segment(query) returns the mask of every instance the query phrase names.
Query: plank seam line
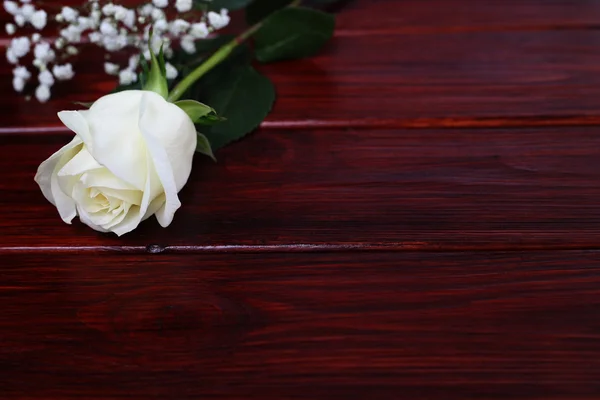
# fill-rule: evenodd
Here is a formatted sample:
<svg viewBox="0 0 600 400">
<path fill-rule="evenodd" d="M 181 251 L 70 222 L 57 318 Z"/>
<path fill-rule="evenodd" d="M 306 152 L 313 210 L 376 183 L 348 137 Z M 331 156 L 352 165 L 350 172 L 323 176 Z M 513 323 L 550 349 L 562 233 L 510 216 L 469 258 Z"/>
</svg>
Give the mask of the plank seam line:
<svg viewBox="0 0 600 400">
<path fill-rule="evenodd" d="M 515 128 L 522 129 L 546 127 L 589 127 L 600 126 L 600 116 L 536 116 L 530 117 L 450 118 L 383 119 L 331 120 L 300 120 L 278 121 L 265 121 L 259 127 L 266 130 L 273 129 L 377 129 L 498 129 Z M 0 127 L 0 135 L 29 134 L 45 134 L 50 133 L 67 134 L 72 132 L 63 126 L 50 126 L 38 127 L 16 126 L 14 127 Z"/>
<path fill-rule="evenodd" d="M 211 254 L 245 254 L 278 253 L 333 253 L 356 252 L 387 252 L 410 253 L 454 253 L 467 252 L 471 253 L 490 252 L 512 252 L 512 253 L 537 251 L 542 252 L 587 251 L 600 251 L 600 245 L 575 245 L 563 244 L 554 246 L 544 245 L 526 245 L 509 247 L 485 245 L 477 246 L 455 246 L 431 245 L 424 243 L 400 243 L 396 244 L 293 244 L 271 245 L 223 245 L 201 246 L 163 246 L 155 244 L 144 246 L 10 246 L 0 247 L 0 254 L 34 254 L 38 253 L 55 254 L 84 254 L 103 253 L 126 254 L 151 254 L 155 255 L 168 254 L 176 255 Z"/>
</svg>

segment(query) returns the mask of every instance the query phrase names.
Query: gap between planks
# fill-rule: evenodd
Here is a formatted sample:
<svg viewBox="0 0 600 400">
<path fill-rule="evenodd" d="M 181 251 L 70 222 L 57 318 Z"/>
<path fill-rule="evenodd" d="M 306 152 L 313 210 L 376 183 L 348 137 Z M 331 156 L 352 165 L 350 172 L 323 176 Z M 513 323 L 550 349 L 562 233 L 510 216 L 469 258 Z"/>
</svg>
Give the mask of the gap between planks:
<svg viewBox="0 0 600 400">
<path fill-rule="evenodd" d="M 164 246 L 155 244 L 144 246 L 24 246 L 0 247 L 0 256 L 4 254 L 33 253 L 56 254 L 92 254 L 103 253 L 126 254 L 152 254 L 156 255 L 167 254 L 224 254 L 297 253 L 334 253 L 357 252 L 379 252 L 446 253 L 469 252 L 519 252 L 542 251 L 600 251 L 600 245 L 581 245 L 573 244 L 541 245 L 531 244 L 506 246 L 506 244 L 497 244 L 450 246 L 424 242 L 403 242 L 382 244 L 356 243 L 320 244 L 295 244 L 261 245 L 182 245 Z"/>
<path fill-rule="evenodd" d="M 259 127 L 265 129 L 387 129 L 487 129 L 557 127 L 573 127 L 600 126 L 600 116 L 577 116 L 530 116 L 508 117 L 480 117 L 474 118 L 468 117 L 432 118 L 390 119 L 369 119 L 337 120 L 313 120 L 265 121 Z M 72 132 L 64 126 L 44 126 L 38 127 L 16 126 L 14 127 L 0 127 L 0 135 L 29 134 L 45 134 L 49 133 L 68 134 Z"/>
</svg>

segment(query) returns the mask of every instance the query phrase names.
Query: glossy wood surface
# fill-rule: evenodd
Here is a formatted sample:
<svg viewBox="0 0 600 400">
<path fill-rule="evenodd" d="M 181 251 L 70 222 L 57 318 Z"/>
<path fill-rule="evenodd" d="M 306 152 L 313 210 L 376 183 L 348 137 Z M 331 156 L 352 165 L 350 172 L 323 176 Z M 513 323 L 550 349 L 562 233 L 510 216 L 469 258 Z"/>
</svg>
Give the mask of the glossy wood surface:
<svg viewBox="0 0 600 400">
<path fill-rule="evenodd" d="M 600 117 L 600 0 L 354 0 L 339 10 L 337 31 L 331 44 L 313 59 L 259 66 L 276 84 L 279 97 L 272 114 L 257 133 L 217 153 L 218 164 L 197 156 L 191 179 L 180 195 L 183 205 L 169 229 L 160 228 L 153 218 L 124 238 L 97 233 L 79 223 L 65 225 L 32 180 L 38 165 L 71 138 L 56 118 L 56 112 L 107 93 L 114 83 L 96 69 L 103 58 L 90 50 L 83 53 L 72 85 L 55 88 L 56 99 L 42 106 L 11 94 L 10 67 L 0 62 L 0 208 L 0 399 L 468 399 L 587 400 L 600 398 Z"/>
<path fill-rule="evenodd" d="M 0 251 L 16 247 L 34 247 L 143 246 L 153 244 L 181 251 L 203 250 L 207 246 L 247 245 L 266 246 L 298 244 L 375 246 L 431 250 L 484 248 L 489 249 L 539 248 L 544 246 L 589 247 L 600 243 L 600 136 L 596 127 L 580 128 L 492 129 L 332 130 L 266 130 L 221 151 L 217 163 L 198 157 L 189 183 L 180 194 L 183 208 L 167 232 L 153 219 L 147 220 L 136 233 L 119 238 L 93 231 L 78 222 L 72 226 L 57 222 L 57 210 L 48 205 L 32 178 L 38 164 L 67 142 L 67 136 L 12 135 L 0 137 L 0 144 L 7 154 L 20 154 L 19 168 L 11 168 L 12 158 L 0 158 L 0 168 L 7 178 L 0 184 L 4 192 L 3 201 L 20 205 L 5 216 L 0 238 Z"/>
<path fill-rule="evenodd" d="M 8 255 L 2 273 L 0 335 L 3 344 L 0 355 L 0 384 L 9 398 L 137 398 L 229 398 L 368 399 L 429 398 L 594 399 L 600 389 L 600 353 L 598 309 L 600 305 L 600 255 L 597 251 L 579 252 L 508 253 L 470 252 L 448 253 L 393 253 L 262 255 L 227 254 L 195 256 L 62 255 L 58 256 Z"/>
</svg>

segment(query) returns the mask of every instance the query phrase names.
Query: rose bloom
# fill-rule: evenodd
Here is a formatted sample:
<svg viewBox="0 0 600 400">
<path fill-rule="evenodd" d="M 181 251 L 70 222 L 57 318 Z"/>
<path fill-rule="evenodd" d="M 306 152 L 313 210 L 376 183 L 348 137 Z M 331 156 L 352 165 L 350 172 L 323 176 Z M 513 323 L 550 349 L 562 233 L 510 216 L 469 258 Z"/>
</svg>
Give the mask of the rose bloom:
<svg viewBox="0 0 600 400">
<path fill-rule="evenodd" d="M 77 215 L 83 223 L 100 232 L 113 232 L 120 236 L 135 229 L 140 222 L 155 214 L 161 226 L 166 227 L 172 222 L 175 212 L 181 205 L 177 194 L 186 183 L 190 174 L 197 140 L 195 125 L 183 110 L 152 91 L 131 90 L 110 94 L 99 99 L 88 110 L 59 112 L 58 116 L 63 123 L 76 134 L 75 138 L 39 166 L 35 179 L 47 200 L 55 205 L 63 221 L 69 224 Z"/>
</svg>

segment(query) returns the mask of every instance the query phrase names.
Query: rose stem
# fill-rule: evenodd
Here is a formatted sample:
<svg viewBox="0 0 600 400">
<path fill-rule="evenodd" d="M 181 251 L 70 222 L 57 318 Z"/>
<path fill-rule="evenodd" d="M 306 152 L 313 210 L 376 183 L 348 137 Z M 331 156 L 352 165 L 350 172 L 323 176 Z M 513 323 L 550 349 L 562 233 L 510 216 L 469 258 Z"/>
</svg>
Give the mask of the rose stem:
<svg viewBox="0 0 600 400">
<path fill-rule="evenodd" d="M 189 74 L 175 86 L 168 96 L 168 101 L 173 102 L 179 100 L 184 93 L 199 79 L 213 68 L 223 61 L 232 53 L 234 49 L 253 35 L 263 25 L 264 20 L 252 26 L 215 52 L 213 55 Z M 294 7 L 300 5 L 302 0 L 295 0 L 290 3 L 288 7 Z"/>
</svg>

